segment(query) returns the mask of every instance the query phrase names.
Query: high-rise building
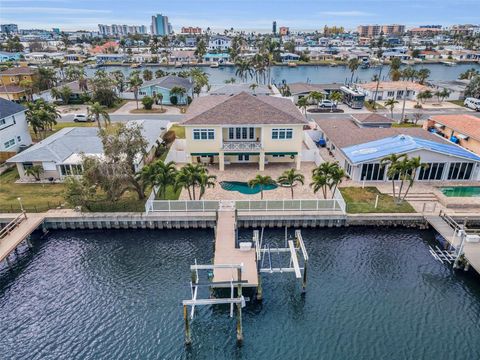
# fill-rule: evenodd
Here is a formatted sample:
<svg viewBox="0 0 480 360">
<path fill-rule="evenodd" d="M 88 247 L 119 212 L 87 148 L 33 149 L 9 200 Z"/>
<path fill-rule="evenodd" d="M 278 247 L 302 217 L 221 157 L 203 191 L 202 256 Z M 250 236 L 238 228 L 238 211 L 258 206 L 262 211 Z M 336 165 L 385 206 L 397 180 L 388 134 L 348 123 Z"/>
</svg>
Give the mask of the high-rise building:
<svg viewBox="0 0 480 360">
<path fill-rule="evenodd" d="M 361 25 L 357 27 L 357 31 L 361 37 L 374 37 L 379 36 L 382 34 L 387 36 L 392 35 L 402 35 L 405 31 L 405 25 L 391 24 L 393 25 Z"/>
<path fill-rule="evenodd" d="M 168 17 L 161 14 L 159 14 L 152 16 L 151 34 L 155 35 L 161 35 L 159 36 L 169 35 L 172 31 L 172 27 L 171 25 L 168 21 Z"/>
<path fill-rule="evenodd" d="M 275 36 L 277 32 L 277 25 L 276 21 L 273 21 L 272 28 L 272 32 Z"/>
<path fill-rule="evenodd" d="M 9 34 L 12 33 L 18 33 L 18 28 L 17 24 L 4 24 L 0 25 L 0 32 Z"/>
<path fill-rule="evenodd" d="M 119 25 L 115 24 L 109 25 L 99 24 L 99 34 L 106 36 L 121 36 L 133 34 L 147 34 L 147 29 L 145 25 L 135 26 L 137 25 Z"/>
</svg>

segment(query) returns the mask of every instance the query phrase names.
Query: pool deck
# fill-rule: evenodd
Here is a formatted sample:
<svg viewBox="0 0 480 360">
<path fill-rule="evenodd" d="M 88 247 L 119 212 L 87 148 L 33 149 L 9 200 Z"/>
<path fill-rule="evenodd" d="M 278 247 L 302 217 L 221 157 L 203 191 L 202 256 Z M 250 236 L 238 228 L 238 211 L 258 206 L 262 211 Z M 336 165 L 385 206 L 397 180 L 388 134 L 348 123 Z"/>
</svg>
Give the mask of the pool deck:
<svg viewBox="0 0 480 360">
<path fill-rule="evenodd" d="M 258 287 L 258 278 L 257 267 L 255 259 L 255 251 L 253 247 L 249 250 L 245 251 L 241 250 L 235 246 L 236 234 L 236 217 L 234 205 L 227 202 L 222 202 L 221 206 L 218 212 L 218 217 L 216 231 L 215 246 L 214 265 L 227 264 L 243 264 L 242 279 L 247 281 L 242 287 Z M 220 282 L 237 281 L 238 278 L 236 269 L 215 268 L 213 282 Z M 231 287 L 228 285 L 220 285 L 219 287 Z"/>
</svg>

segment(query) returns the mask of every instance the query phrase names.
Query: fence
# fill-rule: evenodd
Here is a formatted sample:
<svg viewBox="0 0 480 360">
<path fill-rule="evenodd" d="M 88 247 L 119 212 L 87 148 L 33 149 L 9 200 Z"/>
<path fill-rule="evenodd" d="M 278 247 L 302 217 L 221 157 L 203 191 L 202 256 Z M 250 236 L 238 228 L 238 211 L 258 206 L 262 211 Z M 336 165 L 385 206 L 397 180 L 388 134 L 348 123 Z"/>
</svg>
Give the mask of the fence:
<svg viewBox="0 0 480 360">
<path fill-rule="evenodd" d="M 197 200 L 154 200 L 148 199 L 145 207 L 146 213 L 153 212 L 207 212 L 211 211 L 216 212 L 219 206 L 219 201 Z"/>
</svg>

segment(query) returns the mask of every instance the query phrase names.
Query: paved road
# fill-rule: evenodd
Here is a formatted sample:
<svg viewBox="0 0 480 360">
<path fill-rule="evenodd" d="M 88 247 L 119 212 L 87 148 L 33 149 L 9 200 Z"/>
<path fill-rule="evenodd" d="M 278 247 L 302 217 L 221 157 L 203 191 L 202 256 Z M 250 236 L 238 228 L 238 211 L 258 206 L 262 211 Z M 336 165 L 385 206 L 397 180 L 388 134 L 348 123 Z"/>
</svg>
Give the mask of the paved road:
<svg viewBox="0 0 480 360">
<path fill-rule="evenodd" d="M 142 114 L 138 115 L 110 115 L 111 121 L 114 122 L 125 122 L 129 120 L 148 119 L 157 119 L 161 121 L 177 122 L 181 121 L 184 115 L 174 115 L 152 114 Z M 63 117 L 57 121 L 59 122 L 73 122 L 74 114 L 67 114 L 62 116 Z"/>
</svg>

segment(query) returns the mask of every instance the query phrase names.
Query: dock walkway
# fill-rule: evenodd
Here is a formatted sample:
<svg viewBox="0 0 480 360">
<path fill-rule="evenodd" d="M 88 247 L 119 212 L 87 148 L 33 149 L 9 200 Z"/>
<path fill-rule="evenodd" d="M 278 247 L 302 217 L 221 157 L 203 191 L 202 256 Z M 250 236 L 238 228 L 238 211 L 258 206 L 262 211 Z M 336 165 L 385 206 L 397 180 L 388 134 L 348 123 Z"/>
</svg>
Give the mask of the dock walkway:
<svg viewBox="0 0 480 360">
<path fill-rule="evenodd" d="M 9 254 L 15 250 L 19 244 L 27 238 L 31 233 L 37 229 L 40 224 L 42 224 L 45 219 L 45 214 L 28 214 L 25 219 L 20 222 L 7 233 L 4 237 L 0 239 L 0 262 L 7 258 Z"/>
<path fill-rule="evenodd" d="M 461 237 L 458 232 L 460 229 L 459 225 L 447 216 L 444 217 L 440 215 L 425 216 L 425 218 L 436 231 L 452 246 L 457 249 L 461 244 Z M 480 243 L 476 243 L 465 241 L 463 252 L 465 257 L 473 268 L 480 274 Z M 469 234 L 468 229 L 465 229 L 467 234 Z"/>
<path fill-rule="evenodd" d="M 242 287 L 258 287 L 258 278 L 255 249 L 253 247 L 249 250 L 244 251 L 236 247 L 236 214 L 234 202 L 222 201 L 218 213 L 218 217 L 216 231 L 215 246 L 214 265 L 229 264 L 243 264 L 242 279 L 247 281 Z M 237 273 L 231 269 L 218 269 L 217 267 L 214 271 L 214 277 L 213 282 L 224 282 L 228 283 L 224 287 L 229 287 L 228 282 L 232 281 L 237 281 Z M 216 287 L 222 287 L 221 285 Z"/>
</svg>

